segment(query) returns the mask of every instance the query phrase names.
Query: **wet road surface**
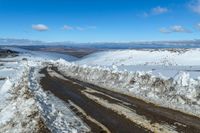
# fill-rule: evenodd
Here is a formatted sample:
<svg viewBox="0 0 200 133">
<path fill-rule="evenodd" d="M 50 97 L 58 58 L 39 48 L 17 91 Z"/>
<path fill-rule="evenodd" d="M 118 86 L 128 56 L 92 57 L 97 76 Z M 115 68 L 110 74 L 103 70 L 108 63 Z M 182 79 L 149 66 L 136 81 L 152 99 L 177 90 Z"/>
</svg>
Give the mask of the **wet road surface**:
<svg viewBox="0 0 200 133">
<path fill-rule="evenodd" d="M 98 133 L 110 132 L 115 133 L 132 133 L 155 132 L 167 132 L 174 131 L 186 133 L 200 133 L 200 119 L 196 117 L 192 116 L 176 111 L 164 108 L 162 108 L 135 98 L 125 95 L 107 90 L 90 84 L 86 83 L 67 77 L 59 78 L 61 77 L 53 76 L 51 75 L 47 68 L 41 69 L 41 73 L 45 75 L 41 80 L 41 84 L 44 90 L 49 91 L 67 103 L 71 105 L 71 110 L 75 112 L 77 116 L 78 116 L 91 128 L 91 132 Z M 51 68 L 55 73 L 62 75 L 58 72 L 56 68 Z"/>
</svg>

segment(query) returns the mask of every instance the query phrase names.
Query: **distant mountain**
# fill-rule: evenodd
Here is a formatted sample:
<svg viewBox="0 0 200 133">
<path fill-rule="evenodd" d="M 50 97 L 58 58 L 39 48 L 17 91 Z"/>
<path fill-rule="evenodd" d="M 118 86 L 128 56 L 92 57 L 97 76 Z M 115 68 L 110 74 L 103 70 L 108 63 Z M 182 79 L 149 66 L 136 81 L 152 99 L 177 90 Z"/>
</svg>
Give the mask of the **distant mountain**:
<svg viewBox="0 0 200 133">
<path fill-rule="evenodd" d="M 199 39 L 195 40 L 189 40 L 171 41 L 149 41 L 131 42 L 101 42 L 87 43 L 83 43 L 65 42 L 49 42 L 39 41 L 24 39 L 14 39 L 0 38 L 0 46 L 33 46 L 33 47 L 35 46 L 40 47 L 38 46 L 45 47 L 53 47 L 57 46 L 65 48 L 65 47 L 78 48 L 99 48 L 106 49 L 104 48 L 111 49 L 125 49 L 130 48 L 128 49 L 137 48 L 200 48 L 200 41 Z"/>
</svg>

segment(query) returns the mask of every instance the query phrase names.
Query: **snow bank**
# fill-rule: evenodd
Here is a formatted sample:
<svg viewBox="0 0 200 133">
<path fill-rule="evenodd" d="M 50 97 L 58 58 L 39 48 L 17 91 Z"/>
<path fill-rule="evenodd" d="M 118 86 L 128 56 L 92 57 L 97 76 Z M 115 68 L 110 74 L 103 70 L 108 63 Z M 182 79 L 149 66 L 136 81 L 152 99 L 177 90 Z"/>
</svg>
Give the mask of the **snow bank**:
<svg viewBox="0 0 200 133">
<path fill-rule="evenodd" d="M 35 101 L 29 91 L 27 85 L 28 81 L 27 80 L 27 75 L 28 73 L 26 67 L 20 71 L 17 72 L 15 76 L 11 77 L 8 77 L 5 82 L 0 89 L 0 101 L 1 99 L 0 108 L 0 132 L 16 132 L 20 133 L 27 132 L 40 132 L 41 130 L 41 126 L 42 124 L 40 116 L 38 112 L 38 109 L 35 103 Z"/>
<path fill-rule="evenodd" d="M 23 78 L 24 73 L 25 69 L 25 68 L 22 64 L 24 63 L 21 63 L 16 60 L 17 61 L 11 62 L 5 62 L 1 63 L 2 65 L 0 67 L 0 76 L 1 80 L 0 81 L 1 81 L 0 88 L 0 99 L 1 103 L 0 104 L 0 108 L 2 108 L 7 105 L 6 104 L 8 100 L 7 99 L 12 95 L 9 92 L 19 85 L 19 83 Z M 14 75 L 16 76 L 13 76 Z"/>
<path fill-rule="evenodd" d="M 200 117 L 200 80 L 196 79 L 196 80 L 189 77 L 189 75 L 185 72 L 180 72 L 176 75 L 174 79 L 172 78 L 167 79 L 157 76 L 152 75 L 151 73 L 145 72 L 141 72 L 137 71 L 135 72 L 119 71 L 115 67 L 111 69 L 107 68 L 83 65 L 76 65 L 78 64 L 68 62 L 64 60 L 58 60 L 55 65 L 61 73 L 67 76 L 78 79 L 82 81 L 91 83 L 101 87 L 113 90 L 122 93 L 133 96 L 158 105 L 171 108 L 195 115 Z"/>
<path fill-rule="evenodd" d="M 56 97 L 51 93 L 50 92 L 46 92 L 41 88 L 40 83 L 39 84 L 40 78 L 44 75 L 39 74 L 40 69 L 46 65 L 42 65 L 42 61 L 41 64 L 36 67 L 31 67 L 30 71 L 29 80 L 29 87 L 33 94 L 37 102 L 37 106 L 38 106 L 43 119 L 49 130 L 54 133 L 77 133 L 82 132 L 82 133 L 91 131 L 90 130 L 82 121 L 82 120 L 77 117 L 70 109 L 69 105 L 65 103 L 61 100 Z"/>
<path fill-rule="evenodd" d="M 39 83 L 40 76 L 39 71 L 41 68 L 46 66 L 45 62 L 53 61 L 62 58 L 69 61 L 77 59 L 76 58 L 69 56 L 61 54 L 52 53 L 44 52 L 38 52 L 25 50 L 21 49 L 13 48 L 13 50 L 20 52 L 19 56 L 11 58 L 2 58 L 0 68 L 0 105 L 0 132 L 15 132 L 19 133 L 26 132 L 42 132 L 65 133 L 90 132 L 90 130 L 70 109 L 69 105 L 67 105 L 62 101 L 49 92 L 44 92 Z"/>
</svg>

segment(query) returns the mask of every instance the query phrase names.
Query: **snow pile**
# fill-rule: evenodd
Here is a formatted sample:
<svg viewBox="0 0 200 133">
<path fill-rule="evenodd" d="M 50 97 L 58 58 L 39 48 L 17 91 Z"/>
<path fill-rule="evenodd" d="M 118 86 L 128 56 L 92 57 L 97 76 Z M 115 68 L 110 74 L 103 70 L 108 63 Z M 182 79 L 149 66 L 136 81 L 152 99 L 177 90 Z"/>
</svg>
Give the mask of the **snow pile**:
<svg viewBox="0 0 200 133">
<path fill-rule="evenodd" d="M 1 62 L 0 69 L 0 99 L 1 101 L 0 106 L 1 108 L 6 105 L 6 101 L 8 101 L 7 99 L 12 95 L 9 92 L 19 85 L 19 83 L 23 78 L 23 77 L 25 70 L 25 66 L 22 64 L 24 63 L 17 60 L 14 61 L 8 62 Z M 16 76 L 13 76 L 14 75 Z"/>
<path fill-rule="evenodd" d="M 1 87 L 5 82 L 7 80 L 11 80 L 9 81 L 13 83 L 18 81 L 19 79 L 20 81 L 21 75 L 22 75 L 24 70 L 24 66 L 23 62 L 22 62 L 17 59 L 15 60 L 14 60 L 6 62 L 2 62 L 2 65 L 0 65 L 0 89 Z M 14 75 L 16 76 L 13 76 Z"/>
<path fill-rule="evenodd" d="M 43 131 L 43 125 L 40 116 L 38 112 L 38 109 L 35 103 L 35 101 L 33 97 L 28 89 L 27 84 L 28 83 L 27 76 L 28 73 L 26 68 L 24 65 L 24 68 L 17 72 L 16 72 L 15 76 L 9 77 L 11 76 L 8 76 L 6 80 L 0 89 L 0 101 L 1 99 L 0 108 L 0 132 L 16 132 L 20 133 L 27 132 L 34 132 L 32 131 L 38 132 Z M 19 67 L 20 66 L 16 65 L 15 68 Z M 6 66 L 6 63 L 4 63 L 4 66 Z M 10 74 L 7 72 L 8 75 Z"/>
<path fill-rule="evenodd" d="M 84 132 L 88 132 L 91 130 L 86 126 L 85 126 L 83 122 L 77 117 L 75 115 L 70 109 L 69 105 L 65 104 L 62 100 L 59 99 L 49 92 L 44 92 L 39 83 L 40 77 L 43 75 L 39 75 L 39 71 L 43 66 L 41 63 L 41 66 L 36 67 L 38 68 L 32 67 L 30 71 L 29 81 L 30 79 L 29 87 L 33 93 L 36 99 L 38 107 L 39 107 L 40 113 L 42 116 L 45 123 L 50 131 L 54 133 L 73 133 Z"/>
<path fill-rule="evenodd" d="M 190 78 L 188 74 L 184 72 L 180 72 L 176 75 L 174 79 L 172 78 L 166 79 L 152 74 L 147 72 L 141 72 L 137 71 L 135 72 L 119 71 L 115 67 L 111 69 L 109 68 L 105 68 L 96 66 L 78 65 L 77 64 L 68 62 L 64 60 L 58 60 L 55 65 L 61 73 L 67 76 L 78 79 L 82 81 L 91 83 L 101 87 L 129 95 L 145 100 L 145 101 L 154 103 L 162 106 L 171 108 L 182 111 L 187 113 L 194 114 L 200 117 L 200 80 Z"/>
<path fill-rule="evenodd" d="M 39 72 L 41 68 L 46 66 L 45 62 L 53 61 L 61 58 L 65 59 L 69 61 L 77 59 L 70 56 L 52 53 L 30 51 L 21 49 L 17 49 L 11 49 L 20 52 L 20 56 L 15 57 L 11 58 L 0 58 L 0 101 L 1 99 L 0 108 L 0 132 L 15 132 L 19 133 L 26 132 L 43 132 L 66 133 L 89 132 L 90 130 L 70 109 L 69 105 L 67 105 L 62 101 L 49 92 L 46 92 L 40 87 L 39 80 L 40 77 Z"/>
</svg>

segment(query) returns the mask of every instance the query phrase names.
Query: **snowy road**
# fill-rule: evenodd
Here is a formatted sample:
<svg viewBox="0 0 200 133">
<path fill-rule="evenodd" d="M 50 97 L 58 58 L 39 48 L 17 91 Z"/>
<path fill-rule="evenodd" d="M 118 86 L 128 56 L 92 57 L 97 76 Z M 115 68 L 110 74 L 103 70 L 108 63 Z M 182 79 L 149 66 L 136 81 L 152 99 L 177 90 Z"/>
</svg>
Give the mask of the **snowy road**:
<svg viewBox="0 0 200 133">
<path fill-rule="evenodd" d="M 41 73 L 45 75 L 41 80 L 41 84 L 43 89 L 47 91 L 51 91 L 54 95 L 58 97 L 67 103 L 71 105 L 71 110 L 78 116 L 91 128 L 91 132 L 110 132 L 117 133 L 134 132 L 138 133 L 149 132 L 185 132 L 200 133 L 200 119 L 192 116 L 168 109 L 159 107 L 149 103 L 144 102 L 135 98 L 114 92 L 89 84 L 66 77 L 61 74 L 54 68 L 46 68 L 41 70 Z"/>
</svg>

